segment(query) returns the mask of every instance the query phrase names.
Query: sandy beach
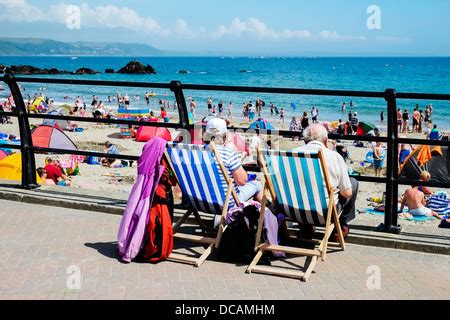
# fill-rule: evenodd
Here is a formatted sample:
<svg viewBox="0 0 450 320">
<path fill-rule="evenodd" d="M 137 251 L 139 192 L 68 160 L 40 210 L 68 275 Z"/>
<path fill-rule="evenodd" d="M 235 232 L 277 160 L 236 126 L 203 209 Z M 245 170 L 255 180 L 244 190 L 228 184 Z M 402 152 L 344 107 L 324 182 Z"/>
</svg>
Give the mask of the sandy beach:
<svg viewBox="0 0 450 320">
<path fill-rule="evenodd" d="M 116 168 L 116 169 L 104 167 L 100 165 L 91 165 L 84 163 L 79 163 L 80 174 L 73 179 L 72 188 L 87 190 L 94 190 L 108 197 L 118 197 L 122 198 L 128 195 L 132 187 L 136 177 L 136 164 L 132 167 Z M 120 128 L 116 125 L 100 125 L 81 122 L 77 124 L 84 129 L 84 132 L 65 132 L 80 150 L 104 152 L 104 145 L 105 141 L 109 141 L 117 146 L 121 154 L 140 156 L 143 147 L 145 143 L 141 142 L 137 142 L 132 139 L 123 139 L 120 135 Z M 350 168 L 365 175 L 374 175 L 373 168 L 364 162 L 367 152 L 372 149 L 370 144 L 366 142 L 365 147 L 357 147 L 353 146 L 351 141 L 344 142 L 350 152 L 351 162 L 347 162 Z M 357 209 L 362 209 L 367 208 L 368 204 L 366 199 L 372 197 L 381 197 L 385 189 L 385 185 L 381 184 L 367 183 L 360 183 L 360 187 L 357 205 Z M 288 150 L 303 145 L 303 141 L 292 141 L 291 139 L 279 137 L 273 137 L 275 144 L 282 150 Z M 16 120 L 13 119 L 13 124 L 5 124 L 0 127 L 0 131 L 19 136 L 19 129 Z M 36 167 L 43 167 L 46 155 L 42 154 L 36 154 Z M 248 127 L 248 122 L 243 122 L 237 121 L 232 124 L 236 127 Z M 35 119 L 30 119 L 30 124 L 39 125 L 43 120 Z M 288 124 L 276 124 L 277 128 L 288 129 Z M 177 131 L 171 129 L 172 139 L 179 135 Z M 423 135 L 414 134 L 410 134 L 409 137 L 419 138 Z M 247 157 L 245 162 L 252 162 L 254 159 Z M 68 156 L 62 155 L 62 159 L 68 159 Z M 262 136 L 262 143 L 265 144 L 265 138 Z M 262 180 L 261 174 L 258 178 Z M 247 142 L 250 140 L 247 135 Z"/>
</svg>

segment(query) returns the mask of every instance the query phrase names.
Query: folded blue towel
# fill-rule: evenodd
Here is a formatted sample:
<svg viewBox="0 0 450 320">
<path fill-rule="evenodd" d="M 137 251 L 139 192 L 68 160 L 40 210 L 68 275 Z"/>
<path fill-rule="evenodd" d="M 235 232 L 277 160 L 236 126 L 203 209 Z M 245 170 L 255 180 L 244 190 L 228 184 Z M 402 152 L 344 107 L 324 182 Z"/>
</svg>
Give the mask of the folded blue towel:
<svg viewBox="0 0 450 320">
<path fill-rule="evenodd" d="M 414 216 L 411 218 L 399 217 L 400 219 L 405 220 L 421 222 L 435 219 L 434 217 L 424 216 Z M 384 212 L 377 211 L 371 208 L 365 211 L 365 213 L 375 215 L 384 215 Z M 404 211 L 404 213 L 407 213 L 409 211 Z"/>
</svg>

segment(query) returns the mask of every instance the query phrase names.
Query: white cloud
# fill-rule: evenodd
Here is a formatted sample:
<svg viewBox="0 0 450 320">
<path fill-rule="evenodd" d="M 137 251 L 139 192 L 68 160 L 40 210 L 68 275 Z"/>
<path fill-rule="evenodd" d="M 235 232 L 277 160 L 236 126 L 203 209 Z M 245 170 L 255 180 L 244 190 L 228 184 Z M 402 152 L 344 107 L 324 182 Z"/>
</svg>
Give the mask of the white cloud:
<svg viewBox="0 0 450 320">
<path fill-rule="evenodd" d="M 337 31 L 332 31 L 324 30 L 319 33 L 319 37 L 322 39 L 326 40 L 341 41 L 350 41 L 359 40 L 363 41 L 368 39 L 367 38 L 363 36 L 355 36 L 341 35 L 336 32 Z"/>
<path fill-rule="evenodd" d="M 174 33 L 179 37 L 181 37 L 185 39 L 192 39 L 196 38 L 199 34 L 191 30 L 187 22 L 181 19 L 178 19 L 175 24 L 175 26 Z"/>
<path fill-rule="evenodd" d="M 101 27 L 113 29 L 116 28 L 122 28 L 145 33 L 165 35 L 166 33 L 160 26 L 156 20 L 150 17 L 141 17 L 136 11 L 126 7 L 119 7 L 111 5 L 91 7 L 86 3 L 80 4 L 81 24 L 82 28 L 86 27 L 90 28 Z M 64 3 L 60 3 L 49 7 L 49 15 L 55 20 L 61 23 L 65 23 L 67 18 L 67 8 L 69 5 Z"/>
<path fill-rule="evenodd" d="M 31 22 L 42 21 L 46 19 L 46 16 L 43 11 L 39 8 L 31 5 L 26 2 L 26 0 L 0 0 L 0 8 L 2 9 L 0 12 L 0 19 L 5 21 L 26 22 Z"/>
<path fill-rule="evenodd" d="M 305 30 L 293 30 L 287 29 L 280 31 L 276 31 L 267 26 L 265 23 L 256 18 L 252 17 L 242 22 L 238 17 L 233 19 L 228 27 L 224 25 L 220 25 L 216 31 L 212 33 L 212 38 L 219 39 L 225 37 L 236 37 L 238 38 L 244 36 L 254 37 L 260 40 L 271 40 L 296 39 L 306 39 L 312 36 L 310 32 Z"/>
<path fill-rule="evenodd" d="M 118 7 L 113 5 L 89 6 L 86 2 L 79 5 L 81 16 L 81 28 L 93 28 L 122 29 L 138 32 L 144 35 L 152 35 L 167 38 L 168 36 L 186 40 L 197 39 L 206 41 L 215 40 L 243 38 L 274 42 L 292 40 L 341 41 L 367 41 L 367 37 L 361 36 L 342 35 L 335 31 L 324 30 L 315 34 L 307 30 L 289 29 L 275 30 L 257 18 L 251 17 L 244 20 L 236 17 L 227 25 L 220 25 L 214 29 L 202 27 L 193 30 L 186 20 L 177 19 L 174 25 L 166 28 L 162 27 L 154 17 L 142 16 L 134 10 L 127 7 Z M 65 25 L 69 15 L 67 11 L 69 4 L 62 2 L 46 8 L 42 8 L 31 5 L 25 0 L 0 0 L 0 17 L 1 21 L 22 22 L 39 22 L 56 23 Z M 412 42 L 413 39 L 383 36 L 370 39 L 377 42 L 404 44 Z"/>
</svg>

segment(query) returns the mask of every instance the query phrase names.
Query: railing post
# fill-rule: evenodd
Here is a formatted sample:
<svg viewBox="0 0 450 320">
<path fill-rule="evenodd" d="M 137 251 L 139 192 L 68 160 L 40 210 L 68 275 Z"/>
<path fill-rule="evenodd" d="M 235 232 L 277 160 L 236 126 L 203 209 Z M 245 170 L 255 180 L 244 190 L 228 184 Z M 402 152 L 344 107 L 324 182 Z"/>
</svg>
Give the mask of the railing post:
<svg viewBox="0 0 450 320">
<path fill-rule="evenodd" d="M 387 89 L 385 92 L 385 99 L 387 103 L 388 124 L 387 135 L 388 140 L 387 143 L 387 178 L 385 204 L 385 221 L 378 228 L 379 231 L 395 233 L 400 233 L 401 227 L 397 224 L 398 206 L 398 143 L 397 114 L 396 91 L 393 89 Z"/>
<path fill-rule="evenodd" d="M 189 122 L 189 118 L 188 111 L 181 83 L 180 81 L 171 81 L 170 86 L 172 92 L 174 93 L 177 104 L 180 122 L 182 129 L 181 135 L 184 143 L 192 143 L 192 138 L 189 132 L 190 127 Z"/>
<path fill-rule="evenodd" d="M 38 188 L 39 186 L 36 182 L 36 169 L 34 153 L 30 147 L 32 147 L 32 140 L 30 127 L 28 119 L 27 112 L 21 92 L 16 80 L 13 74 L 7 73 L 5 76 L 5 81 L 9 88 L 14 99 L 19 127 L 20 132 L 21 146 L 22 174 L 22 181 L 21 185 L 23 188 L 30 189 Z"/>
</svg>

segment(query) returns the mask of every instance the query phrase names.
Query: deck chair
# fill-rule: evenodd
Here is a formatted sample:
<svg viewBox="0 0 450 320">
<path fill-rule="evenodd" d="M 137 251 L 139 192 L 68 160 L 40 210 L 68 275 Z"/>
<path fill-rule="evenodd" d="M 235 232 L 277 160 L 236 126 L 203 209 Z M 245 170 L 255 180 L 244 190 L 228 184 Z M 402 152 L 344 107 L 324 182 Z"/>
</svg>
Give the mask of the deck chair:
<svg viewBox="0 0 450 320">
<path fill-rule="evenodd" d="M 219 154 L 216 150 L 215 144 L 213 142 L 208 146 L 168 143 L 165 153 L 165 156 L 178 181 L 181 190 L 183 194 L 188 200 L 190 205 L 187 211 L 179 221 L 173 226 L 174 234 L 174 238 L 192 242 L 200 243 L 208 246 L 199 258 L 195 258 L 175 253 L 171 254 L 168 260 L 191 264 L 199 267 L 211 253 L 214 247 L 219 247 L 222 234 L 225 229 L 225 221 L 228 208 L 236 203 L 239 203 L 239 199 L 233 186 L 233 180 L 229 177 Z M 215 230 L 215 238 L 203 236 L 186 234 L 178 232 L 179 227 L 184 223 L 191 214 L 194 214 L 201 228 L 205 230 L 201 219 L 199 215 L 199 211 L 216 215 L 221 214 L 218 230 Z"/>
<path fill-rule="evenodd" d="M 274 245 L 266 243 L 261 244 L 263 215 L 260 216 L 255 246 L 256 256 L 249 266 L 247 272 L 265 273 L 299 279 L 306 282 L 313 271 L 319 257 L 325 262 L 327 252 L 328 240 L 335 226 L 340 239 L 339 244 L 341 249 L 345 251 L 345 244 L 339 220 L 339 216 L 334 199 L 334 189 L 330 183 L 322 150 L 315 152 L 298 152 L 264 151 L 258 150 L 258 160 L 262 168 L 265 178 L 262 207 L 261 213 L 265 211 L 267 196 L 269 190 L 274 206 L 289 219 L 298 223 L 325 227 L 324 236 L 320 241 L 316 241 L 317 246 L 312 249 Z M 301 271 L 284 269 L 275 267 L 258 266 L 257 263 L 265 251 L 275 251 L 307 257 L 305 265 Z"/>
</svg>

